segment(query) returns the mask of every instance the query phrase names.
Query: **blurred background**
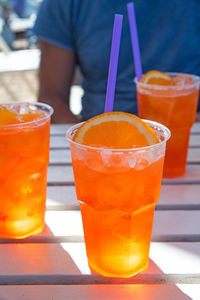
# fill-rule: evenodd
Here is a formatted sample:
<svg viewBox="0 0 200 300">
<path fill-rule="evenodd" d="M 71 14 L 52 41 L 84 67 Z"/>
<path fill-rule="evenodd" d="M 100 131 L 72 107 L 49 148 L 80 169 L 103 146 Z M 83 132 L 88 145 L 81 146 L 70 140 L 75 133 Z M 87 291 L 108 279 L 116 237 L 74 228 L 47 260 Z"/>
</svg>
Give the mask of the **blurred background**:
<svg viewBox="0 0 200 300">
<path fill-rule="evenodd" d="M 38 71 L 40 59 L 40 51 L 38 47 L 37 39 L 32 30 L 37 14 L 40 5 L 43 0 L 0 0 L 0 102 L 22 101 L 37 102 L 38 84 Z M 79 114 L 81 109 L 81 101 L 80 101 L 83 91 L 79 84 L 80 82 L 80 75 L 77 71 L 71 91 L 70 102 L 70 107 L 74 114 Z"/>
</svg>

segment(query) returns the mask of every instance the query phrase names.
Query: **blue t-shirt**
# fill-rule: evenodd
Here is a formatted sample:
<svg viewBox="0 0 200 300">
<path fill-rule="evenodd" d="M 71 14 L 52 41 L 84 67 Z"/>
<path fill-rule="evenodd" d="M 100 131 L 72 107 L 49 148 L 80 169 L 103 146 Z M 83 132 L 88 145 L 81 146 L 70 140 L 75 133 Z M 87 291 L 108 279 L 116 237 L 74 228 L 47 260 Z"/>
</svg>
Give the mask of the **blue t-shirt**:
<svg viewBox="0 0 200 300">
<path fill-rule="evenodd" d="M 82 101 L 82 115 L 85 120 L 104 111 L 106 89 L 110 54 L 114 16 L 116 12 L 124 15 L 117 77 L 114 110 L 124 111 L 137 114 L 136 89 L 133 79 L 135 77 L 127 12 L 126 5 L 131 0 L 43 0 L 39 12 L 35 25 L 34 30 L 40 39 L 54 44 L 64 48 L 73 50 L 76 54 L 84 78 L 83 82 L 84 94 Z M 153 69 L 164 71 L 182 72 L 200 75 L 200 0 L 172 0 L 168 1 L 156 0 L 147 0 L 149 1 L 135 0 L 135 6 L 137 23 L 143 69 L 143 73 Z"/>
</svg>

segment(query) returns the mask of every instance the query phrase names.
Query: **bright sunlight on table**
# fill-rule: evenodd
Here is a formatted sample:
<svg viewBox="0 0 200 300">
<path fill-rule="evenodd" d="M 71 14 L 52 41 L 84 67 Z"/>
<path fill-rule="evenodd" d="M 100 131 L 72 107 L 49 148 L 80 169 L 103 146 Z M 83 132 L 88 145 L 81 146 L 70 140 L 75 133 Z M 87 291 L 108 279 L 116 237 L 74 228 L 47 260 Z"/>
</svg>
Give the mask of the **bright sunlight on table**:
<svg viewBox="0 0 200 300">
<path fill-rule="evenodd" d="M 40 299 L 44 300 L 51 299 L 146 299 L 150 300 L 163 299 L 179 299 L 183 300 L 190 299 L 200 299 L 200 201 L 199 197 L 200 191 L 200 123 L 196 123 L 192 129 L 186 175 L 172 180 L 163 180 L 161 194 L 155 213 L 152 240 L 150 251 L 150 262 L 148 270 L 138 275 L 128 279 L 113 279 L 91 274 L 88 266 L 83 238 L 83 232 L 80 212 L 78 203 L 76 199 L 74 185 L 69 145 L 65 138 L 65 134 L 70 125 L 51 125 L 50 163 L 48 177 L 46 226 L 42 234 L 21 240 L 0 239 L 0 298 L 4 300 L 17 299 Z"/>
</svg>

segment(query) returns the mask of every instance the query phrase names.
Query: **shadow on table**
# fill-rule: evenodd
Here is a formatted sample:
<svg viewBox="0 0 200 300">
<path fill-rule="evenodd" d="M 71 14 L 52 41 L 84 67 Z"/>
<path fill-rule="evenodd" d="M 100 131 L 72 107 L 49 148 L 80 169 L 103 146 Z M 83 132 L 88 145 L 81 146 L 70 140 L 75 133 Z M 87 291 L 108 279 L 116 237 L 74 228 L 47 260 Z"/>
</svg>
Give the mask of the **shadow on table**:
<svg viewBox="0 0 200 300">
<path fill-rule="evenodd" d="M 78 268 L 69 254 L 64 250 L 60 244 L 48 243 L 21 243 L 16 240 L 16 244 L 0 244 L 0 274 L 6 275 L 13 274 L 61 274 L 59 273 L 65 274 L 69 273 L 74 274 L 80 273 Z M 53 236 L 51 230 L 46 225 L 43 231 L 39 236 Z"/>
<path fill-rule="evenodd" d="M 127 300 L 131 299 L 154 300 L 168 299 L 173 300 L 187 300 L 191 299 L 182 292 L 179 288 L 174 285 L 91 285 L 81 286 L 9 286 L 0 286 L 0 300 L 9 300 L 13 299 L 18 300 L 31 300 L 35 299 L 40 300 L 47 300 L 82 299 L 114 299 Z M 6 275 L 13 274 L 80 274 L 81 266 L 76 264 L 69 253 L 59 244 L 55 244 L 49 243 L 45 244 L 41 243 L 17 243 L 15 244 L 1 244 L 0 251 L 0 274 Z M 163 273 L 151 259 L 150 262 L 149 267 L 145 273 Z M 48 226 L 46 225 L 40 236 L 53 236 L 52 232 Z"/>
</svg>

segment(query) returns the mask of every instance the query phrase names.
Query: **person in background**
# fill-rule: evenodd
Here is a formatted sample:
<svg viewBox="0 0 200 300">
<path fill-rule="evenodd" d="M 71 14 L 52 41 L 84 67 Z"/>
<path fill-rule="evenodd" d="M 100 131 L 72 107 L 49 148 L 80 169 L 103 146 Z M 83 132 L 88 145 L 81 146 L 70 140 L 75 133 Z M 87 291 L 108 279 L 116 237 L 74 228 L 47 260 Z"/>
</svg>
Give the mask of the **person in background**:
<svg viewBox="0 0 200 300">
<path fill-rule="evenodd" d="M 11 0 L 12 2 L 13 10 L 16 14 L 18 17 L 23 18 L 24 18 L 25 1 L 26 0 Z"/>
<path fill-rule="evenodd" d="M 32 14 L 33 15 L 37 14 L 38 9 L 40 4 L 42 0 L 10 0 L 12 4 L 13 10 L 19 18 L 30 18 Z"/>
<path fill-rule="evenodd" d="M 30 19 L 35 20 L 41 0 L 10 0 L 12 4 L 13 12 L 17 17 L 17 18 L 24 19 Z M 26 31 L 26 35 L 25 37 L 28 42 L 28 44 L 27 48 L 36 48 L 37 46 L 37 38 L 35 34 L 33 33 L 33 29 L 31 25 Z"/>
<path fill-rule="evenodd" d="M 132 79 L 135 77 L 126 4 L 131 1 L 119 0 L 43 0 L 40 7 L 34 30 L 40 41 L 41 54 L 39 99 L 51 105 L 55 109 L 52 121 L 56 123 L 77 122 L 77 117 L 69 110 L 69 95 L 75 68 L 79 66 L 83 76 L 83 84 L 84 94 L 82 98 L 82 106 L 81 119 L 85 120 L 103 112 L 104 108 L 109 62 L 114 16 L 116 12 L 124 15 L 115 97 L 114 110 L 124 111 L 137 114 L 136 89 Z M 169 71 L 195 74 L 200 76 L 200 57 L 199 53 L 200 43 L 200 1 L 174 0 L 168 1 L 151 0 L 147 1 L 135 1 L 135 7 L 142 62 L 144 73 L 153 69 L 165 72 Z"/>
<path fill-rule="evenodd" d="M 10 24 L 10 19 L 12 11 L 12 4 L 10 0 L 0 0 L 1 12 L 1 14 L 3 21 L 2 31 L 1 34 L 6 43 L 11 50 L 13 50 L 13 43 L 15 39 L 15 35 L 11 29 Z"/>
</svg>

